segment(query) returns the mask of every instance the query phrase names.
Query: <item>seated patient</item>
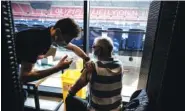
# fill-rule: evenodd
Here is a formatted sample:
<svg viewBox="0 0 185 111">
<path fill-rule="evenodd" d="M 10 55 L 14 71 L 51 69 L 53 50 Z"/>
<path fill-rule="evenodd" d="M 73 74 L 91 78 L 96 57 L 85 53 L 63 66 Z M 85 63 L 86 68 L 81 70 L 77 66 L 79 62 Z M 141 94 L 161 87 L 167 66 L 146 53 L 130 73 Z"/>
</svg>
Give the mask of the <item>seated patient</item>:
<svg viewBox="0 0 185 111">
<path fill-rule="evenodd" d="M 66 99 L 66 107 L 67 111 L 119 111 L 121 110 L 122 100 L 121 96 L 123 68 L 121 62 L 117 60 L 112 57 L 113 45 L 113 43 L 111 39 L 107 37 L 99 37 L 95 39 L 93 46 L 94 55 L 97 59 L 97 61 L 95 62 L 90 62 L 85 65 L 89 66 L 84 69 L 81 76 L 70 90 L 67 98 Z M 88 84 L 89 82 L 89 92 L 90 92 L 88 101 L 81 99 L 75 96 L 76 93 L 82 88 Z"/>
</svg>

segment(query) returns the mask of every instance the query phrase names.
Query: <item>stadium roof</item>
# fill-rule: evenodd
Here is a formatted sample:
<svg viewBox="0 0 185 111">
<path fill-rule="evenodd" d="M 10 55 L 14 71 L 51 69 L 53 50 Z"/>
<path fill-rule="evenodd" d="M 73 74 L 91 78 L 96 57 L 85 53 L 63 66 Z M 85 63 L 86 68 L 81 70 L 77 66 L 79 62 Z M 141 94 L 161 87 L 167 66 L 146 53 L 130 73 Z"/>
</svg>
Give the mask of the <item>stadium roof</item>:
<svg viewBox="0 0 185 111">
<path fill-rule="evenodd" d="M 147 1 L 120 1 L 112 0 L 102 1 L 98 0 L 94 0 L 90 2 L 90 6 L 93 7 L 121 7 L 119 8 L 123 7 L 142 8 L 148 8 L 150 3 L 151 3 L 151 0 Z M 83 1 L 69 0 L 71 1 L 37 1 L 40 2 L 47 2 L 53 4 L 51 5 L 60 6 L 83 6 Z M 22 3 L 30 3 L 30 1 L 13 1 L 11 2 Z"/>
</svg>

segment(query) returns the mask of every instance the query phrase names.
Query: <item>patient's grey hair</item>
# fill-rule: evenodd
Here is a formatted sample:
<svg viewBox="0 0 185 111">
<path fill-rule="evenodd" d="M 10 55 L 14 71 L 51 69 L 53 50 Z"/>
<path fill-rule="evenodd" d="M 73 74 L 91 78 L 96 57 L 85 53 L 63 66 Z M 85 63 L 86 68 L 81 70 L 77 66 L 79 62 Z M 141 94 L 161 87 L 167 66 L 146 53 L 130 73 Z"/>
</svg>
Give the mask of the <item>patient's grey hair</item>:
<svg viewBox="0 0 185 111">
<path fill-rule="evenodd" d="M 113 47 L 113 42 L 111 38 L 109 37 L 97 37 L 96 39 L 95 37 L 94 44 L 94 45 L 99 46 L 102 48 L 103 52 L 104 55 L 100 55 L 102 56 L 107 55 L 111 56 L 113 49 L 114 45 Z"/>
</svg>

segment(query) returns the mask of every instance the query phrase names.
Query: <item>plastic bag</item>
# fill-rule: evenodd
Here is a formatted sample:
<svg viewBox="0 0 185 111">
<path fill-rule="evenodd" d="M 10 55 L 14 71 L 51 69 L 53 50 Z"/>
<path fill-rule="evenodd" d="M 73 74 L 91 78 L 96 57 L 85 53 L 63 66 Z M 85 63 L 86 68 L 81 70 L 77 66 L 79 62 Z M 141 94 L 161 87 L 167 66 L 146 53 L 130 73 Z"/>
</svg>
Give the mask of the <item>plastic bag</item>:
<svg viewBox="0 0 185 111">
<path fill-rule="evenodd" d="M 147 107 L 149 103 L 148 95 L 147 94 L 145 89 L 141 90 L 139 90 L 133 93 L 133 95 L 131 97 L 130 102 L 125 105 L 124 107 L 124 111 L 147 111 Z"/>
</svg>

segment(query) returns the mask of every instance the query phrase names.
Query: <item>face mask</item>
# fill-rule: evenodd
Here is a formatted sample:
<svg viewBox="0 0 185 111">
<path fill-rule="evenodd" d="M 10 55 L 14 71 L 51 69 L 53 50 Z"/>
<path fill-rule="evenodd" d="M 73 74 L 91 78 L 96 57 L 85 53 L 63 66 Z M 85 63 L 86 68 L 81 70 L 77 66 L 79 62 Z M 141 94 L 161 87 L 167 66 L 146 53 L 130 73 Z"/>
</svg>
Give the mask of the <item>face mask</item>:
<svg viewBox="0 0 185 111">
<path fill-rule="evenodd" d="M 96 60 L 97 59 L 100 53 L 101 49 L 101 47 L 99 46 L 93 46 L 93 51 L 92 49 L 93 56 Z"/>
<path fill-rule="evenodd" d="M 54 42 L 53 42 L 55 46 L 60 47 L 66 47 L 68 44 L 63 37 L 61 33 L 60 29 L 57 28 L 55 34 L 55 38 Z"/>
<path fill-rule="evenodd" d="M 97 59 L 98 58 L 97 55 L 96 55 L 94 50 L 92 51 L 93 57 L 93 59 Z"/>
</svg>

